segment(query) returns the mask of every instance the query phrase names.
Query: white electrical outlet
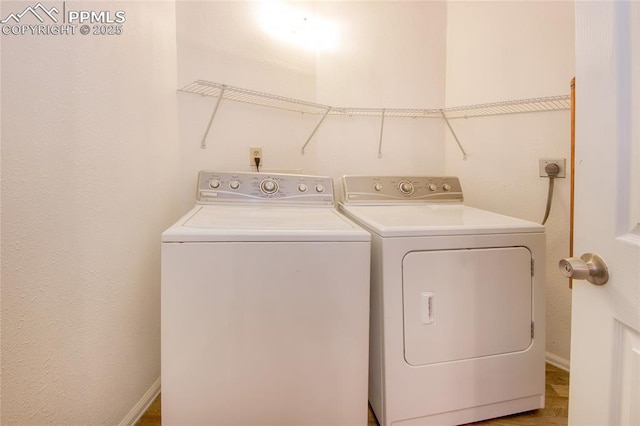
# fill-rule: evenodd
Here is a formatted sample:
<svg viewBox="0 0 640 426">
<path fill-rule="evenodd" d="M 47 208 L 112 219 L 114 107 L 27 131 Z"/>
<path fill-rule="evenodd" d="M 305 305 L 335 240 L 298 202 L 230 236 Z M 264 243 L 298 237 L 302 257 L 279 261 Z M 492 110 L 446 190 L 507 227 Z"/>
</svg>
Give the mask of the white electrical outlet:
<svg viewBox="0 0 640 426">
<path fill-rule="evenodd" d="M 250 166 L 255 167 L 256 163 L 255 159 L 258 158 L 259 160 L 260 167 L 262 167 L 263 163 L 262 162 L 262 147 L 251 147 L 249 148 L 250 152 Z"/>
<path fill-rule="evenodd" d="M 559 173 L 554 177 L 559 178 L 566 178 L 566 159 L 562 158 L 544 158 L 539 160 L 539 177 L 548 177 L 545 167 L 549 164 L 554 163 L 559 166 Z"/>
</svg>

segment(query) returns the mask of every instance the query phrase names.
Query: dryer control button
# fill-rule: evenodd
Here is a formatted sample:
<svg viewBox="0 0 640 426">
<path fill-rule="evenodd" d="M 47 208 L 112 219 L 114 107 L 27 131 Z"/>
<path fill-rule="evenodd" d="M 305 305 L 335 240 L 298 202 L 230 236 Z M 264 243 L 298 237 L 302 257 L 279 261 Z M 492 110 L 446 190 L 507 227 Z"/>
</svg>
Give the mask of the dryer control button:
<svg viewBox="0 0 640 426">
<path fill-rule="evenodd" d="M 268 194 L 273 194 L 277 192 L 278 190 L 278 185 L 274 180 L 268 179 L 264 179 L 261 183 L 260 187 L 263 193 Z"/>
<path fill-rule="evenodd" d="M 428 185 L 428 189 L 433 192 L 435 192 L 437 190 L 437 186 L 433 183 Z"/>
<path fill-rule="evenodd" d="M 413 185 L 411 182 L 407 181 L 402 181 L 398 184 L 398 188 L 401 193 L 409 195 L 413 193 L 414 189 Z"/>
<path fill-rule="evenodd" d="M 316 192 L 321 193 L 322 193 L 326 190 L 325 189 L 324 185 L 318 184 L 315 187 Z"/>
<path fill-rule="evenodd" d="M 379 191 L 378 192 L 382 191 L 383 187 L 382 184 L 378 183 L 377 182 L 374 186 L 375 191 Z"/>
<path fill-rule="evenodd" d="M 240 183 L 237 181 L 232 181 L 229 183 L 229 187 L 234 190 L 238 189 L 240 187 Z"/>
<path fill-rule="evenodd" d="M 219 180 L 215 179 L 209 182 L 209 187 L 213 189 L 215 189 L 219 188 L 221 184 Z"/>
<path fill-rule="evenodd" d="M 307 187 L 305 184 L 299 184 L 297 187 L 298 191 L 301 192 L 306 192 L 308 188 Z"/>
<path fill-rule="evenodd" d="M 442 189 L 447 192 L 451 190 L 451 186 L 449 184 L 445 183 L 444 185 L 443 183 Z"/>
</svg>

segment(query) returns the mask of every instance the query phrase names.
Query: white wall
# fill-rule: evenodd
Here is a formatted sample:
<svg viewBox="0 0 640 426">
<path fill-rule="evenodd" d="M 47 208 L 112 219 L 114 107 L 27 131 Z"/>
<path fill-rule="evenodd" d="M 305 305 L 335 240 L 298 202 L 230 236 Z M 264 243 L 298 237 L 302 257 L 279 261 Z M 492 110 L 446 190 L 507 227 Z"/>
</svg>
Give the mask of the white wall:
<svg viewBox="0 0 640 426">
<path fill-rule="evenodd" d="M 448 2 L 446 103 L 448 107 L 565 94 L 570 94 L 570 81 L 574 74 L 573 25 L 573 3 L 528 1 L 498 2 L 456 2 Z M 447 143 L 446 160 L 447 173 L 460 176 L 468 204 L 540 223 L 544 213 L 548 184 L 548 179 L 538 177 L 538 159 L 549 157 L 565 158 L 570 169 L 570 111 L 561 111 L 451 120 L 452 125 L 469 156 L 465 162 L 450 136 Z M 557 269 L 558 259 L 568 256 L 569 232 L 569 178 L 556 180 L 552 210 L 546 225 L 547 233 L 546 279 L 547 295 L 547 354 L 557 363 L 568 366 L 570 339 L 571 294 L 567 280 L 562 278 Z"/>
<path fill-rule="evenodd" d="M 257 22 L 257 2 L 177 2 L 178 79 L 181 85 L 201 79 L 338 107 L 436 108 L 444 103 L 444 80 L 446 7 L 444 2 L 291 2 L 290 6 L 335 22 L 340 32 L 340 43 L 336 49 L 318 53 L 275 40 L 261 30 Z M 250 171 L 248 156 L 249 146 L 263 146 L 264 169 L 328 175 L 336 178 L 345 173 L 441 173 L 444 169 L 443 129 L 440 120 L 387 119 L 385 123 L 382 159 L 377 158 L 380 126 L 380 118 L 327 117 L 302 156 L 299 151 L 320 118 L 227 101 L 221 104 L 207 140 L 208 149 L 200 150 L 200 141 L 216 99 L 181 93 L 179 97 L 180 137 L 182 146 L 181 187 L 185 189 L 181 202 L 185 210 L 193 204 L 195 175 L 200 168 Z"/>
<path fill-rule="evenodd" d="M 66 2 L 67 9 L 126 11 L 124 34 L 117 36 L 1 36 L 2 73 L 1 77 L 2 265 L 2 388 L 2 424 L 116 424 L 123 420 L 141 397 L 160 377 L 160 262 L 160 234 L 178 215 L 173 181 L 178 161 L 176 105 L 175 6 L 172 2 L 129 2 Z M 28 2 L 2 2 L 1 16 L 22 11 Z"/>
</svg>

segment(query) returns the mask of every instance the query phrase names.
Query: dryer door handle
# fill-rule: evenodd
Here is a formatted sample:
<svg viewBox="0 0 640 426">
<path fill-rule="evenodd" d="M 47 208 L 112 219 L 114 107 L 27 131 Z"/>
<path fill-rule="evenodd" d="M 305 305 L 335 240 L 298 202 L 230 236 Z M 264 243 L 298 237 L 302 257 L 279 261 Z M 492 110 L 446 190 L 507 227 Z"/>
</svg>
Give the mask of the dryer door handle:
<svg viewBox="0 0 640 426">
<path fill-rule="evenodd" d="M 435 321 L 433 307 L 433 302 L 434 292 L 423 292 L 419 295 L 421 296 L 420 300 L 421 308 L 420 306 L 421 320 L 422 324 L 433 324 Z"/>
</svg>

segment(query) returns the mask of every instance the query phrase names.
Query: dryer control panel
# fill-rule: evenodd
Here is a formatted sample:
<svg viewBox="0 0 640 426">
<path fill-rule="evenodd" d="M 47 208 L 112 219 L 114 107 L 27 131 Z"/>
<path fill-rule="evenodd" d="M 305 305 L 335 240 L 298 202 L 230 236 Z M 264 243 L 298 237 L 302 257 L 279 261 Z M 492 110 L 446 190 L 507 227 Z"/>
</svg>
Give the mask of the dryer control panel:
<svg viewBox="0 0 640 426">
<path fill-rule="evenodd" d="M 279 174 L 263 173 L 201 171 L 198 176 L 197 195 L 197 202 L 201 204 L 207 204 L 219 202 L 254 202 L 295 203 L 329 205 L 334 206 L 333 180 L 329 177 L 308 175 Z"/>
<path fill-rule="evenodd" d="M 442 177 L 422 176 L 346 176 L 342 177 L 344 203 L 415 202 L 463 202 L 462 189 L 458 178 L 447 176 Z"/>
</svg>

